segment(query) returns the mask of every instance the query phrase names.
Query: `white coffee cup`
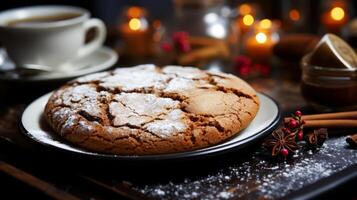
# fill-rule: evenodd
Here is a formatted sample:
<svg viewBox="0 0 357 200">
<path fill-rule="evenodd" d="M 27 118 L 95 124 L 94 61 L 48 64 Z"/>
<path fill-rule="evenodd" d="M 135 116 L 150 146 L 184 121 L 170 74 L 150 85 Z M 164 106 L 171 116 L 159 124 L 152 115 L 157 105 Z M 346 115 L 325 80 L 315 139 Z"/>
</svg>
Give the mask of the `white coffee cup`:
<svg viewBox="0 0 357 200">
<path fill-rule="evenodd" d="M 100 20 L 94 18 L 90 19 L 90 14 L 88 10 L 82 8 L 69 6 L 31 6 L 5 11 L 0 13 L 0 41 L 4 46 L 9 56 L 19 68 L 31 65 L 47 66 L 52 70 L 57 70 L 66 63 L 76 58 L 84 56 L 89 54 L 102 46 L 106 36 L 106 29 L 104 23 Z M 61 20 L 37 23 L 35 22 L 11 25 L 9 23 L 18 21 L 24 19 L 52 17 L 67 14 L 77 15 L 72 18 Z M 94 38 L 85 45 L 85 38 L 87 31 L 92 28 L 96 28 L 96 33 Z"/>
</svg>

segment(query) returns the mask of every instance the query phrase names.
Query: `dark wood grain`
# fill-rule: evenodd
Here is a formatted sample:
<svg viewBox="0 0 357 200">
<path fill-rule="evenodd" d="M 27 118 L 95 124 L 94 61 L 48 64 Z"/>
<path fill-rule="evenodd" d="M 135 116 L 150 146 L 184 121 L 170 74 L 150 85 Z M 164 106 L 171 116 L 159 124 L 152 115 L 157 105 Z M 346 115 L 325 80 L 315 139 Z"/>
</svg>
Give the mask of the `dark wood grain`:
<svg viewBox="0 0 357 200">
<path fill-rule="evenodd" d="M 76 197 L 59 189 L 48 183 L 44 181 L 13 166 L 3 161 L 0 161 L 0 171 L 1 171 L 29 185 L 30 186 L 35 188 L 41 191 L 49 196 L 54 199 L 63 200 L 78 200 L 80 199 Z"/>
<path fill-rule="evenodd" d="M 95 178 L 86 176 L 80 176 L 83 178 L 88 181 L 93 183 L 99 187 L 103 188 L 107 190 L 115 193 L 129 199 L 144 200 L 148 200 L 151 198 L 146 197 L 141 193 L 140 193 L 135 190 L 131 189 L 131 185 L 124 181 L 119 184 L 116 184 L 116 186 L 113 186 L 104 182 L 101 181 Z"/>
</svg>

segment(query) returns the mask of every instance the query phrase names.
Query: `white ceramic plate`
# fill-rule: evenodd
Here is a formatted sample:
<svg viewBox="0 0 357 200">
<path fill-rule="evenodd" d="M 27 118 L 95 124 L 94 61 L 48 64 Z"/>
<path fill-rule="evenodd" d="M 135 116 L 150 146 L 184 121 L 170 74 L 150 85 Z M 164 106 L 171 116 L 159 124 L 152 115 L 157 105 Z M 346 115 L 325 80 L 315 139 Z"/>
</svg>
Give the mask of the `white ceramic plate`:
<svg viewBox="0 0 357 200">
<path fill-rule="evenodd" d="M 105 158 L 111 158 L 119 160 L 129 160 L 133 161 L 140 160 L 158 160 L 179 159 L 203 157 L 216 155 L 240 149 L 249 145 L 264 137 L 272 131 L 278 124 L 280 120 L 280 116 L 279 107 L 276 102 L 269 97 L 263 94 L 258 94 L 260 101 L 260 108 L 255 118 L 246 129 L 245 129 L 239 134 L 222 143 L 210 147 L 186 152 L 158 155 L 136 156 L 122 156 L 92 152 L 75 146 L 67 142 L 62 139 L 49 129 L 43 118 L 43 110 L 51 94 L 50 93 L 39 98 L 30 104 L 25 110 L 22 116 L 22 122 L 23 132 L 30 138 L 35 141 L 44 145 L 57 148 L 58 150 L 91 156 Z"/>
<path fill-rule="evenodd" d="M 28 76 L 30 75 L 24 76 L 19 74 L 15 71 L 13 71 L 14 65 L 10 59 L 7 56 L 6 52 L 0 48 L 0 71 L 3 71 L 0 74 L 0 82 L 30 82 L 53 81 L 62 81 L 68 80 L 91 73 L 102 71 L 108 69 L 114 65 L 117 61 L 118 57 L 117 53 L 113 50 L 107 47 L 102 47 L 92 53 L 81 58 L 75 59 L 67 64 L 66 64 L 65 68 L 70 70 L 60 72 L 42 73 L 34 75 Z"/>
</svg>

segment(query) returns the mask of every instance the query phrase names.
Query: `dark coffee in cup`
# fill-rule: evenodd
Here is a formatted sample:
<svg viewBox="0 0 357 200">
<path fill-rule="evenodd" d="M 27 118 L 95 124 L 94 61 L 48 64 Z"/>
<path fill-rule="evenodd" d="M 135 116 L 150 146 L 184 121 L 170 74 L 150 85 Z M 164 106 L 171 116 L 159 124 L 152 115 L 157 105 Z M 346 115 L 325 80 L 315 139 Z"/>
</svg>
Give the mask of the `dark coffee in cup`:
<svg viewBox="0 0 357 200">
<path fill-rule="evenodd" d="M 62 21 L 67 20 L 78 17 L 81 15 L 77 13 L 63 13 L 61 14 L 50 15 L 44 16 L 33 16 L 26 18 L 14 20 L 12 20 L 8 22 L 7 23 L 8 26 L 16 26 L 29 25 L 43 23 L 49 23 L 58 21 Z"/>
</svg>

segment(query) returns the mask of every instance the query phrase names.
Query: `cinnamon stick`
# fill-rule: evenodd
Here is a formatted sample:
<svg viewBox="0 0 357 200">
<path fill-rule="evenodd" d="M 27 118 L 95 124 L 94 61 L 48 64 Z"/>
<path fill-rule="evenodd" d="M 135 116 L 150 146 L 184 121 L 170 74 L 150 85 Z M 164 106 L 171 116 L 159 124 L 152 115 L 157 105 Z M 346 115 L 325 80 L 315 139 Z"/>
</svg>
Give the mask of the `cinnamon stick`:
<svg viewBox="0 0 357 200">
<path fill-rule="evenodd" d="M 223 43 L 225 43 L 221 40 L 212 38 L 205 37 L 191 36 L 189 38 L 189 43 L 194 46 L 212 46 L 219 45 Z"/>
<path fill-rule="evenodd" d="M 226 46 L 208 46 L 206 47 L 205 47 L 193 50 L 188 53 L 182 55 L 178 57 L 178 63 L 180 63 L 182 65 L 188 65 L 200 60 L 208 60 L 217 57 L 228 57 L 229 55 L 229 53 Z"/>
<path fill-rule="evenodd" d="M 357 128 L 357 118 L 356 120 L 350 119 L 327 119 L 323 120 L 305 120 L 305 122 L 304 127 L 309 128 L 322 128 L 320 127 L 327 128 Z"/>
<path fill-rule="evenodd" d="M 352 135 L 351 135 L 346 138 L 346 142 L 352 147 L 357 147 L 357 133 Z"/>
<path fill-rule="evenodd" d="M 306 121 L 307 120 L 319 120 L 336 119 L 356 119 L 357 121 L 357 111 L 347 111 L 349 112 L 344 112 L 330 113 L 320 114 L 304 115 L 303 114 L 302 119 Z M 288 122 L 291 118 L 292 117 L 286 117 L 285 119 L 284 117 L 284 122 Z"/>
</svg>

